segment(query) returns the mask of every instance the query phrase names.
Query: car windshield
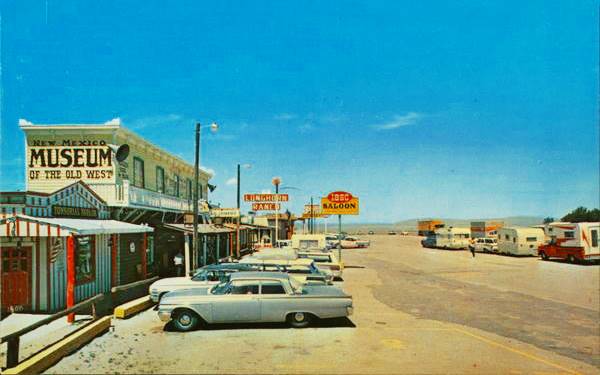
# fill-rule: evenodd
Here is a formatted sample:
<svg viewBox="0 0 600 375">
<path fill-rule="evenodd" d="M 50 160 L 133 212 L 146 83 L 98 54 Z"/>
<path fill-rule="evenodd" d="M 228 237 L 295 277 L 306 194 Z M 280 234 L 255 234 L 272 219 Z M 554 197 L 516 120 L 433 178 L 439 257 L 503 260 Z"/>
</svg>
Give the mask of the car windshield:
<svg viewBox="0 0 600 375">
<path fill-rule="evenodd" d="M 205 281 L 207 278 L 207 274 L 206 270 L 202 270 L 193 275 L 192 280 L 195 281 Z"/>
<path fill-rule="evenodd" d="M 229 292 L 230 288 L 230 284 L 225 282 L 224 283 L 220 283 L 216 285 L 210 290 L 211 294 L 220 295 L 226 294 Z"/>
<path fill-rule="evenodd" d="M 302 293 L 302 284 L 298 281 L 291 277 L 289 279 L 290 284 L 292 288 L 295 293 Z"/>
</svg>

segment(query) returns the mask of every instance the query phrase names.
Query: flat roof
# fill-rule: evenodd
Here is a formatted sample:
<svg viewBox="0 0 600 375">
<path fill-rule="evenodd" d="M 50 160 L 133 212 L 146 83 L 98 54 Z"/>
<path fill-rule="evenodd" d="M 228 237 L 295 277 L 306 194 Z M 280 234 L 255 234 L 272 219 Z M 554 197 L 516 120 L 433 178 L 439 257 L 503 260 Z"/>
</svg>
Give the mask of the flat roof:
<svg viewBox="0 0 600 375">
<path fill-rule="evenodd" d="M 88 219 L 56 218 L 36 217 L 20 214 L 0 219 L 0 226 L 9 226 L 5 230 L 0 229 L 0 236 L 12 237 L 12 228 L 10 226 L 19 226 L 19 233 L 22 235 L 27 233 L 27 227 L 21 228 L 23 224 L 32 223 L 55 228 L 60 228 L 60 236 L 68 236 L 71 234 L 82 235 L 105 234 L 138 233 L 149 233 L 155 230 L 151 227 L 133 224 L 114 220 Z M 37 236 L 45 236 L 47 232 L 41 230 L 40 233 L 36 233 Z M 31 235 L 37 231 L 30 227 Z M 15 227 L 15 234 L 17 232 Z"/>
<path fill-rule="evenodd" d="M 230 233 L 235 232 L 235 230 L 230 228 L 214 224 L 198 224 L 198 233 L 205 234 L 209 234 Z M 184 224 L 174 223 L 169 224 L 164 224 L 164 227 L 172 229 L 183 232 L 193 233 L 193 226 L 187 226 Z"/>
</svg>

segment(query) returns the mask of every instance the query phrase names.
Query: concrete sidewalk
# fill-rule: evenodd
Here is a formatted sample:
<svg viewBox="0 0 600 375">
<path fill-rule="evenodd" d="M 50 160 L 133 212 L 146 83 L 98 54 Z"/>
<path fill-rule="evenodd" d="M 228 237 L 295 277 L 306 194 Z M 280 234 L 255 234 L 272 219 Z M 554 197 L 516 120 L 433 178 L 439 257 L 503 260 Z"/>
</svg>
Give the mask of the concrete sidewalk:
<svg viewBox="0 0 600 375">
<path fill-rule="evenodd" d="M 75 322 L 71 324 L 67 322 L 67 317 L 60 318 L 47 325 L 40 327 L 20 337 L 19 355 L 20 361 L 42 349 L 50 344 L 59 340 L 68 334 L 78 329 L 79 327 L 92 319 L 91 315 L 76 315 Z M 0 336 L 4 336 L 19 330 L 33 324 L 50 316 L 45 314 L 28 314 L 14 313 L 0 321 Z M 0 345 L 0 366 L 6 366 L 6 358 L 7 344 Z"/>
</svg>

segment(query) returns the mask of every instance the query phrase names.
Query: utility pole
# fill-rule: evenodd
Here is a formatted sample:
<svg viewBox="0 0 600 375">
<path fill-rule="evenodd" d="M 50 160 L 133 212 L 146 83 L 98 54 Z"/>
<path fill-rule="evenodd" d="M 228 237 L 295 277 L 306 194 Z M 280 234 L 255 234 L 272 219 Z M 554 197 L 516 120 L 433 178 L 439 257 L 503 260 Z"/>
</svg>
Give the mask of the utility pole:
<svg viewBox="0 0 600 375">
<path fill-rule="evenodd" d="M 195 263 L 197 259 L 198 243 L 198 228 L 199 194 L 198 195 L 199 187 L 199 163 L 200 141 L 200 130 L 201 124 L 197 121 L 195 131 L 195 150 L 194 173 L 193 206 L 194 204 L 193 211 L 194 215 L 193 220 L 193 234 L 192 255 L 192 259 L 190 263 Z M 189 276 L 189 269 L 193 268 L 186 264 L 186 276 Z"/>
<path fill-rule="evenodd" d="M 241 214 L 240 207 L 241 203 L 240 198 L 240 169 L 241 167 L 239 163 L 237 165 L 237 205 L 238 213 L 236 229 L 236 255 L 239 259 L 240 255 L 240 226 Z"/>
<path fill-rule="evenodd" d="M 314 234 L 314 221 L 313 204 L 313 198 L 311 195 L 310 206 L 310 234 Z"/>
</svg>

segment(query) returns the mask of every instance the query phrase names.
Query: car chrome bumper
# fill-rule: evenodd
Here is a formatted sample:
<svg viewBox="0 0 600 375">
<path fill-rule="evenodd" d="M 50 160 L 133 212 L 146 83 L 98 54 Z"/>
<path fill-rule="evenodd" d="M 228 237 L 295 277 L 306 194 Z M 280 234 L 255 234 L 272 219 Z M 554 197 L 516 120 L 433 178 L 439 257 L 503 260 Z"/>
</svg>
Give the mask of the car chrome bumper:
<svg viewBox="0 0 600 375">
<path fill-rule="evenodd" d="M 160 310 L 159 308 L 158 312 L 158 316 L 161 321 L 165 322 L 169 322 L 171 319 L 171 311 L 169 310 Z"/>
</svg>

